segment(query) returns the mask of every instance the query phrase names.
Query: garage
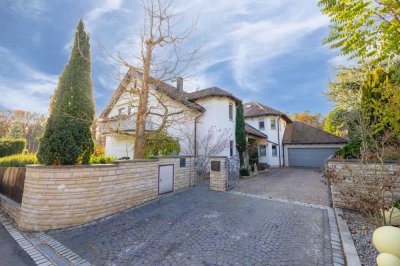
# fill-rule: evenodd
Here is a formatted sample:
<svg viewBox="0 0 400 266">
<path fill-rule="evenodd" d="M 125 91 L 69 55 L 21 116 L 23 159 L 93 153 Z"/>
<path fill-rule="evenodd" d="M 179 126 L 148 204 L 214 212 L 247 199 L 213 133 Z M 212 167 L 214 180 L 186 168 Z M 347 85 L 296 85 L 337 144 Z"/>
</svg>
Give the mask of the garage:
<svg viewBox="0 0 400 266">
<path fill-rule="evenodd" d="M 284 153 L 284 158 L 285 166 L 296 167 L 319 167 L 323 166 L 326 160 L 347 143 L 347 140 L 320 129 L 301 122 L 294 121 L 286 127 L 283 139 Z"/>
<path fill-rule="evenodd" d="M 295 167 L 321 167 L 330 156 L 334 155 L 339 148 L 288 148 L 288 157 L 289 165 Z"/>
</svg>

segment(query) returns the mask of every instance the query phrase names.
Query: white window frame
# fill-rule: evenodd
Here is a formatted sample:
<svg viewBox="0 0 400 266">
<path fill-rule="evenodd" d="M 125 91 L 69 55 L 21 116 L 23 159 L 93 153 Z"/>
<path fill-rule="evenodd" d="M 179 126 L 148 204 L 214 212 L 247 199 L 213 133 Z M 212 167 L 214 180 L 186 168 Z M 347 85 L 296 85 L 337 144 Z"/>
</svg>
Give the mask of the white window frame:
<svg viewBox="0 0 400 266">
<path fill-rule="evenodd" d="M 272 145 L 271 146 L 271 154 L 273 157 L 277 157 L 278 155 L 278 145 L 274 144 Z M 274 146 L 275 148 L 275 155 L 274 152 Z"/>
<path fill-rule="evenodd" d="M 271 130 L 275 130 L 276 128 L 276 118 L 271 118 L 270 121 L 270 128 Z"/>
<path fill-rule="evenodd" d="M 267 155 L 267 146 L 265 145 L 259 145 L 259 156 L 262 157 L 266 157 Z M 265 147 L 263 148 L 264 150 L 264 154 L 261 153 L 262 147 Z"/>
</svg>

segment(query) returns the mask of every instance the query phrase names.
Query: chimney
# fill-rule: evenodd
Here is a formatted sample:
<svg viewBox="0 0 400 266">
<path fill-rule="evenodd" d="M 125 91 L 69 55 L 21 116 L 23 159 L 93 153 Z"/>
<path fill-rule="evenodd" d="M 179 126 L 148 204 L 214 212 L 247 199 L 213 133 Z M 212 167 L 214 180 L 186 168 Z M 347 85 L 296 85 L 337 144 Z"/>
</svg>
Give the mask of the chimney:
<svg viewBox="0 0 400 266">
<path fill-rule="evenodd" d="M 177 77 L 177 86 L 176 86 L 178 91 L 181 92 L 183 91 L 183 78 L 181 77 Z"/>
</svg>

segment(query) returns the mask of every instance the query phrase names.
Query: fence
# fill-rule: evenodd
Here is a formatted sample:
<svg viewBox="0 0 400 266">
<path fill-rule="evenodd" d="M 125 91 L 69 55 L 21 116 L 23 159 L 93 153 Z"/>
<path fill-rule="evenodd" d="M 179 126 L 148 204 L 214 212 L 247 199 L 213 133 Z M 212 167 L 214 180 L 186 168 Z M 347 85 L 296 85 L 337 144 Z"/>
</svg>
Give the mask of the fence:
<svg viewBox="0 0 400 266">
<path fill-rule="evenodd" d="M 0 193 L 4 195 L 18 203 L 21 204 L 23 195 L 25 177 L 26 169 L 25 167 L 0 167 Z"/>
</svg>

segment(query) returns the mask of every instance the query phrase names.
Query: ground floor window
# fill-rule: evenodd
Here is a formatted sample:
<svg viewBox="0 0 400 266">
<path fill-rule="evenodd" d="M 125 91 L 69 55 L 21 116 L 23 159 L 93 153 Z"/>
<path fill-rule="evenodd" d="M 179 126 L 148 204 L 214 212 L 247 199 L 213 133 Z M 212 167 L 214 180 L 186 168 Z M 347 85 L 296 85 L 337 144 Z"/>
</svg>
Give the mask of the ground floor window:
<svg viewBox="0 0 400 266">
<path fill-rule="evenodd" d="M 259 148 L 259 152 L 260 156 L 266 157 L 264 156 L 266 156 L 266 146 L 264 145 L 260 145 Z"/>
<path fill-rule="evenodd" d="M 272 156 L 277 156 L 277 145 L 272 145 Z"/>
<path fill-rule="evenodd" d="M 230 141 L 230 156 L 233 156 L 233 150 L 234 144 L 233 146 L 233 141 Z"/>
</svg>

